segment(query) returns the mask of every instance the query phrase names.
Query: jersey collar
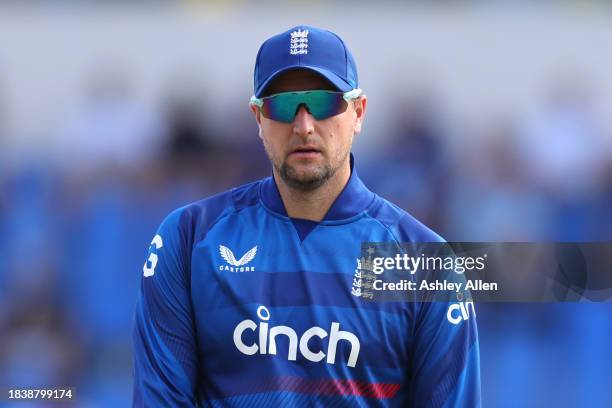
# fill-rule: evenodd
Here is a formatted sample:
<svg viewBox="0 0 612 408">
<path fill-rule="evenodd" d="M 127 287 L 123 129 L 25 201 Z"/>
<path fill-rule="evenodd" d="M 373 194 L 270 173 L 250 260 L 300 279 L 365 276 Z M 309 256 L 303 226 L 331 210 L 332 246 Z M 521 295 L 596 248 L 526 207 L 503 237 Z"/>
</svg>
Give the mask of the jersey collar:
<svg viewBox="0 0 612 408">
<path fill-rule="evenodd" d="M 354 166 L 354 158 L 352 153 L 350 157 L 351 174 L 348 182 L 340 194 L 336 199 L 322 221 L 335 221 L 347 219 L 356 216 L 365 210 L 371 203 L 374 198 L 374 193 L 367 188 L 358 176 Z M 273 177 L 268 177 L 262 181 L 260 192 L 260 197 L 265 206 L 272 211 L 285 217 L 288 217 L 280 193 Z"/>
</svg>

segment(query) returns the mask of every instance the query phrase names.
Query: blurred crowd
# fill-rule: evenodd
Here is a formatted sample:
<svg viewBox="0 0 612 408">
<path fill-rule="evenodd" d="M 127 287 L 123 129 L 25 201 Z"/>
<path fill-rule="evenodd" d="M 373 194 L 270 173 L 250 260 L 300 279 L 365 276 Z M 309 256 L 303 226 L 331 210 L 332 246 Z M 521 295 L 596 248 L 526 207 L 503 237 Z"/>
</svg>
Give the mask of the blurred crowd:
<svg viewBox="0 0 612 408">
<path fill-rule="evenodd" d="M 203 95 L 190 88 L 169 89 L 158 110 L 147 110 L 133 101 L 128 80 L 113 76 L 96 78 L 86 89 L 78 111 L 61 122 L 53 149 L 14 160 L 2 137 L 2 103 L 0 99 L 0 157 L 0 385 L 69 385 L 77 387 L 80 407 L 127 406 L 131 393 L 131 329 L 134 306 L 149 243 L 163 217 L 176 207 L 270 174 L 269 165 L 245 100 L 225 117 L 210 114 Z M 606 241 L 612 239 L 612 125 L 596 112 L 588 90 L 571 83 L 559 83 L 549 89 L 541 111 L 531 117 L 501 116 L 470 123 L 453 117 L 433 90 L 392 95 L 384 119 L 392 130 L 386 135 L 367 125 L 355 145 L 356 169 L 370 188 L 404 208 L 450 241 Z M 558 354 L 580 353 L 566 361 L 575 374 L 587 378 L 577 386 L 595 405 L 612 397 L 612 370 L 602 361 L 612 362 L 610 306 L 581 312 L 566 305 L 562 317 L 543 306 L 482 306 L 481 332 L 485 401 L 495 401 L 499 395 L 512 395 L 503 385 L 521 388 L 525 384 L 515 377 L 535 372 L 535 364 L 550 364 L 541 370 L 559 373 Z M 516 406 L 527 406 L 540 391 L 535 389 Z M 522 331 L 528 335 L 515 339 L 507 334 Z M 515 367 L 511 373 L 499 367 Z M 559 332 L 570 340 L 560 341 Z"/>
</svg>

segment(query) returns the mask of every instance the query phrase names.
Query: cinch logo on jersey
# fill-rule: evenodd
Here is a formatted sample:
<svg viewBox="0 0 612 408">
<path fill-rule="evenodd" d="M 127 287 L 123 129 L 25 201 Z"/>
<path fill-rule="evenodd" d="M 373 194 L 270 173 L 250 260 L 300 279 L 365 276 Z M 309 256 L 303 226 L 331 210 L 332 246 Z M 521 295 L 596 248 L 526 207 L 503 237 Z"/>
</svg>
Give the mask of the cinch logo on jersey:
<svg viewBox="0 0 612 408">
<path fill-rule="evenodd" d="M 286 336 L 289 342 L 289 346 L 287 360 L 296 361 L 298 348 L 302 356 L 311 362 L 320 362 L 326 357 L 327 364 L 335 364 L 337 345 L 340 340 L 349 341 L 351 348 L 347 367 L 355 367 L 358 359 L 360 348 L 360 341 L 353 333 L 339 330 L 340 322 L 332 322 L 329 333 L 319 326 L 311 327 L 304 332 L 299 339 L 295 330 L 287 326 L 277 326 L 269 327 L 270 311 L 264 306 L 260 306 L 257 310 L 257 314 L 260 320 L 259 325 L 252 320 L 244 320 L 235 327 L 233 334 L 233 341 L 239 351 L 245 355 L 264 354 L 277 355 L 276 337 L 280 335 Z M 315 352 L 309 348 L 308 343 L 311 338 L 316 337 L 323 339 L 329 336 L 326 354 L 321 350 Z M 242 335 L 246 330 L 258 331 L 258 341 L 248 345 L 243 342 Z"/>
<path fill-rule="evenodd" d="M 475 310 L 473 302 L 461 302 L 459 303 L 454 303 L 450 305 L 447 311 L 447 318 L 449 322 L 456 325 L 464 321 L 469 319 L 472 314 L 475 316 Z M 469 312 L 471 308 L 471 313 Z"/>
<path fill-rule="evenodd" d="M 228 248 L 222 245 L 219 245 L 219 250 L 221 257 L 230 265 L 220 265 L 218 269 L 222 271 L 239 272 L 250 272 L 255 271 L 255 267 L 251 266 L 252 267 L 243 266 L 251 262 L 255 258 L 257 251 L 257 246 L 253 247 L 248 251 L 237 261 L 232 251 Z"/>
</svg>

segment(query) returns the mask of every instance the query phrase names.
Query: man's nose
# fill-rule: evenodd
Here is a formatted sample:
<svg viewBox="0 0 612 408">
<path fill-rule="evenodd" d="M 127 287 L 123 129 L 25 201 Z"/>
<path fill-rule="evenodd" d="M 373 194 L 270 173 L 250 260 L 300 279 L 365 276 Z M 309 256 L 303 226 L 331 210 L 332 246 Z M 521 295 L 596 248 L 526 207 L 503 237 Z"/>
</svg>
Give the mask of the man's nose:
<svg viewBox="0 0 612 408">
<path fill-rule="evenodd" d="M 293 133 L 300 135 L 309 135 L 314 133 L 314 124 L 315 120 L 313 116 L 307 110 L 305 105 L 300 105 L 293 122 Z"/>
</svg>

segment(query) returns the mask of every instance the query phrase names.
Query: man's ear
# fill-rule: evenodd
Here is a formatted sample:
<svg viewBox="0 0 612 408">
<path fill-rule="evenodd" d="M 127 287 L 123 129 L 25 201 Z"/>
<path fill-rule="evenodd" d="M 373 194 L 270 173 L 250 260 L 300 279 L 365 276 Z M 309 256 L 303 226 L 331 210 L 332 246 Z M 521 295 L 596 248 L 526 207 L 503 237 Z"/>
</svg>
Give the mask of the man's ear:
<svg viewBox="0 0 612 408">
<path fill-rule="evenodd" d="M 251 110 L 254 115 L 259 131 L 258 133 L 260 138 L 262 138 L 261 116 L 261 111 L 258 106 L 254 105 L 249 105 L 249 106 Z"/>
<path fill-rule="evenodd" d="M 358 99 L 354 100 L 355 118 L 354 126 L 354 130 L 355 134 L 360 133 L 362 126 L 363 121 L 365 117 L 367 103 L 367 99 L 366 95 L 361 95 Z"/>
</svg>

